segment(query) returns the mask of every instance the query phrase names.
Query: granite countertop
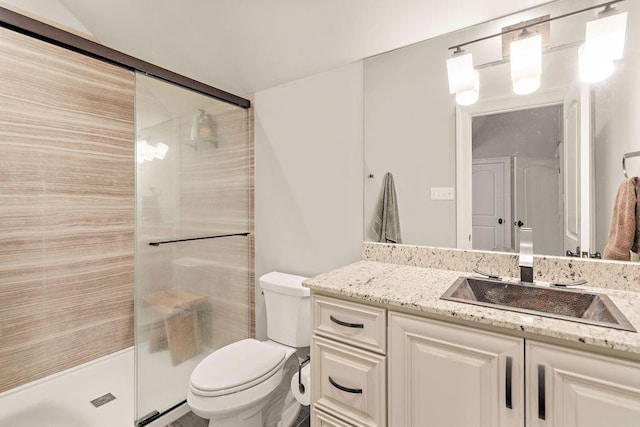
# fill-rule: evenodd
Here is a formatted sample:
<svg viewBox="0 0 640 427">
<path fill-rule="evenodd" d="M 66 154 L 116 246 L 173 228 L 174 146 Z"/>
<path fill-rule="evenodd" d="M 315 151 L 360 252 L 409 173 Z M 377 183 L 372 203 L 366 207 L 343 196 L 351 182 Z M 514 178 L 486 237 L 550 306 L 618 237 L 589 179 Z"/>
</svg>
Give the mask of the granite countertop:
<svg viewBox="0 0 640 427">
<path fill-rule="evenodd" d="M 441 300 L 440 296 L 461 276 L 470 276 L 474 273 L 403 265 L 371 261 L 361 261 L 306 280 L 304 285 L 315 291 L 341 296 L 351 297 L 387 305 L 391 309 L 399 307 L 425 313 L 445 316 L 503 328 L 592 345 L 596 346 L 640 355 L 640 333 L 636 333 L 574 322 L 457 302 Z M 635 329 L 640 330 L 640 293 L 636 292 L 581 286 L 580 290 L 606 294 L 633 325 Z"/>
</svg>

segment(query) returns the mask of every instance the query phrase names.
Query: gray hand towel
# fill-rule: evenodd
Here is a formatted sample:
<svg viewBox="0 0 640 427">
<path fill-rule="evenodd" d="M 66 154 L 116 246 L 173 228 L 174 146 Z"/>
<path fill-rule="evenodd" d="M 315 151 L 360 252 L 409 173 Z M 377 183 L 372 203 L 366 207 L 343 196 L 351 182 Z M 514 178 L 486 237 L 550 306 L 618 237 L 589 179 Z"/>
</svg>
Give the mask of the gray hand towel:
<svg viewBox="0 0 640 427">
<path fill-rule="evenodd" d="M 382 196 L 378 204 L 376 211 L 376 217 L 373 223 L 372 229 L 378 238 L 378 242 L 389 243 L 402 243 L 401 237 L 398 207 L 393 177 L 391 173 L 386 173 L 384 180 L 383 187 Z"/>
</svg>

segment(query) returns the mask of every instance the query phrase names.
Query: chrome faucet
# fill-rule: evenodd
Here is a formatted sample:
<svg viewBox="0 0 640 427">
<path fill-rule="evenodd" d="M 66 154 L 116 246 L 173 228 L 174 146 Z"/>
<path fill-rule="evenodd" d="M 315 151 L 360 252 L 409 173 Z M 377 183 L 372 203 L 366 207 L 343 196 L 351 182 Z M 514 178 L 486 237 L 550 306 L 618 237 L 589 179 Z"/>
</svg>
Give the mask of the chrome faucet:
<svg viewBox="0 0 640 427">
<path fill-rule="evenodd" d="M 520 235 L 519 262 L 521 278 L 521 282 L 529 283 L 533 283 L 533 232 L 532 228 L 523 228 L 525 227 L 519 229 Z"/>
</svg>

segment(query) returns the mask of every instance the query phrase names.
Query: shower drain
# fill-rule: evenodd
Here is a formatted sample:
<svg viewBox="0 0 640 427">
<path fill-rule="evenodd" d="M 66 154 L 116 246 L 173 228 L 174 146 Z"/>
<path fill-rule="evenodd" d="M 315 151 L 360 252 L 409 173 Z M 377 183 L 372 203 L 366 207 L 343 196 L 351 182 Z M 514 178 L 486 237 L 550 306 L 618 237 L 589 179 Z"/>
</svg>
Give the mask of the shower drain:
<svg viewBox="0 0 640 427">
<path fill-rule="evenodd" d="M 97 398 L 90 401 L 90 402 L 93 406 L 97 408 L 116 399 L 116 398 L 113 394 L 109 393 L 107 393 Z"/>
</svg>

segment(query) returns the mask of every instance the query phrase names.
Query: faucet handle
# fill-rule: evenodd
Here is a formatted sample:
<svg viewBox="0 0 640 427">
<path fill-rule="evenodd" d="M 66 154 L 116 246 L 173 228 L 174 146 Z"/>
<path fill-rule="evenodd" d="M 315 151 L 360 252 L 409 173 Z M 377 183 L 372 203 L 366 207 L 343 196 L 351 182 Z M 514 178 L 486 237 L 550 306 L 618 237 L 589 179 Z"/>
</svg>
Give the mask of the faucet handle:
<svg viewBox="0 0 640 427">
<path fill-rule="evenodd" d="M 566 287 L 583 285 L 587 283 L 587 280 L 581 279 L 583 280 L 579 280 L 571 282 L 565 283 L 555 282 L 550 284 L 550 286 L 555 287 Z"/>
<path fill-rule="evenodd" d="M 472 271 L 477 274 L 483 276 L 484 276 L 490 279 L 498 280 L 502 280 L 500 276 L 495 275 L 488 273 L 483 272 L 476 268 L 473 268 Z"/>
<path fill-rule="evenodd" d="M 532 228 L 524 227 L 519 230 L 520 235 L 519 236 L 520 243 L 519 254 L 519 267 L 533 267 L 533 232 Z"/>
</svg>

